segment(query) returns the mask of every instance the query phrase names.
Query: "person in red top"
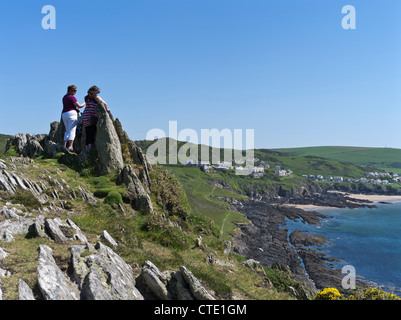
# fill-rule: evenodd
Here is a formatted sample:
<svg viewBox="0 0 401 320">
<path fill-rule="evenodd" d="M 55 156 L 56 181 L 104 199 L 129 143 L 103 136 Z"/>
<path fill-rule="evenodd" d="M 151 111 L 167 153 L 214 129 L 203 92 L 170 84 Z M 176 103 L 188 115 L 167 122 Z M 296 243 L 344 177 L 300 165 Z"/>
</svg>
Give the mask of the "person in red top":
<svg viewBox="0 0 401 320">
<path fill-rule="evenodd" d="M 63 97 L 62 102 L 63 102 L 62 119 L 64 123 L 66 131 L 64 137 L 64 148 L 68 148 L 69 151 L 73 151 L 73 144 L 75 137 L 76 133 L 77 121 L 77 116 L 80 108 L 84 107 L 86 103 L 79 104 L 77 100 L 74 96 L 77 92 L 77 88 L 74 84 L 67 87 L 67 94 Z"/>
<path fill-rule="evenodd" d="M 95 141 L 96 132 L 97 124 L 97 112 L 96 110 L 98 102 L 103 102 L 105 106 L 107 111 L 110 112 L 106 103 L 103 99 L 96 95 L 100 93 L 98 86 L 93 86 L 88 90 L 88 94 L 85 99 L 86 106 L 82 116 L 83 124 L 85 128 L 86 140 L 86 151 L 90 151 Z"/>
</svg>

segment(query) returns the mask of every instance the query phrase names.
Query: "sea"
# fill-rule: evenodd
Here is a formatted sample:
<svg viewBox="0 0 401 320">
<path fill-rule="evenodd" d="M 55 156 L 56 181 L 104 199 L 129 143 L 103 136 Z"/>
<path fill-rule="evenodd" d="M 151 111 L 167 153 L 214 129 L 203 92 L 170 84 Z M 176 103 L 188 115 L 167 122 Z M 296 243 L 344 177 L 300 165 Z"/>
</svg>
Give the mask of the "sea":
<svg viewBox="0 0 401 320">
<path fill-rule="evenodd" d="M 392 202 L 390 203 L 374 203 L 378 208 L 316 208 L 312 210 L 324 214 L 328 218 L 322 218 L 320 224 L 312 225 L 287 220 L 287 227 L 290 232 L 297 229 L 307 231 L 311 234 L 317 234 L 325 236 L 329 244 L 322 247 L 328 256 L 339 259 L 341 263 L 335 263 L 334 267 L 341 269 L 345 265 L 354 266 L 357 277 L 373 286 L 380 287 L 387 291 L 393 291 L 397 294 L 401 293 L 401 202 Z"/>
</svg>

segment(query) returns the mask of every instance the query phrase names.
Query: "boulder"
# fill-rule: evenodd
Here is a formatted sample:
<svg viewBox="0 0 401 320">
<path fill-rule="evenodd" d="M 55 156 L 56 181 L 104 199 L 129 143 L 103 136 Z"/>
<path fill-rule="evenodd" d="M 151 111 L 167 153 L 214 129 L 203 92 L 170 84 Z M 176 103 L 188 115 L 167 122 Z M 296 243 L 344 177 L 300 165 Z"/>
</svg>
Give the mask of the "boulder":
<svg viewBox="0 0 401 320">
<path fill-rule="evenodd" d="M 9 242 L 14 241 L 14 239 L 13 235 L 19 234 L 23 234 L 28 233 L 28 231 L 34 220 L 31 218 L 26 218 L 22 219 L 8 219 L 0 223 L 0 241 Z"/>
<path fill-rule="evenodd" d="M 17 189 L 15 184 L 11 181 L 10 180 L 5 173 L 7 171 L 3 170 L 4 171 L 0 172 L 0 190 L 3 190 L 11 194 L 15 194 L 15 193 Z"/>
<path fill-rule="evenodd" d="M 89 203 L 94 206 L 97 204 L 97 200 L 93 194 L 91 192 L 80 186 L 79 185 L 78 189 L 81 196 L 83 200 Z"/>
<path fill-rule="evenodd" d="M 140 287 L 143 290 L 148 294 L 150 299 L 173 300 L 214 300 L 214 297 L 208 293 L 206 289 L 201 285 L 199 281 L 186 267 L 182 266 L 179 271 L 169 271 L 161 272 L 151 261 L 146 261 L 138 278 Z"/>
<path fill-rule="evenodd" d="M 143 181 L 149 188 L 151 184 L 151 180 L 149 175 L 149 171 L 151 167 L 148 161 L 142 151 L 141 148 L 136 145 L 135 142 L 130 139 L 128 135 L 123 129 L 122 124 L 118 118 L 114 121 L 114 125 L 121 144 L 126 144 L 131 157 L 132 162 L 136 164 L 141 165 L 143 169 Z"/>
<path fill-rule="evenodd" d="M 172 294 L 167 288 L 169 277 L 161 273 L 159 269 L 150 261 L 146 261 L 142 270 L 140 277 L 141 284 L 145 287 L 147 292 L 149 292 L 157 298 L 161 300 L 169 300 L 173 298 Z"/>
<path fill-rule="evenodd" d="M 192 272 L 188 270 L 185 266 L 181 266 L 180 269 L 181 274 L 186 283 L 189 285 L 192 295 L 198 300 L 215 300 L 215 299 L 201 284 L 197 278 L 193 276 Z"/>
<path fill-rule="evenodd" d="M 33 236 L 45 238 L 49 238 L 57 242 L 64 242 L 73 240 L 77 240 L 85 244 L 89 242 L 80 229 L 72 220 L 68 219 L 65 222 L 58 218 L 50 219 L 51 218 L 45 219 L 40 215 L 35 219 L 33 224 L 30 226 L 29 230 Z"/>
<path fill-rule="evenodd" d="M 104 230 L 102 236 L 102 238 L 106 240 L 113 248 L 115 248 L 119 245 L 117 243 L 106 230 Z"/>
<path fill-rule="evenodd" d="M 21 279 L 19 279 L 19 284 L 18 288 L 19 296 L 19 300 L 35 300 L 33 293 L 33 292 L 25 281 Z"/>
<path fill-rule="evenodd" d="M 120 142 L 114 126 L 112 118 L 106 110 L 104 105 L 101 101 L 97 106 L 98 121 L 97 126 L 96 138 L 95 145 L 98 152 L 98 160 L 99 170 L 102 175 L 108 174 L 116 170 L 121 170 L 124 166 L 122 155 Z"/>
<path fill-rule="evenodd" d="M 43 152 L 43 148 L 38 137 L 34 136 L 27 135 L 27 142 L 22 151 L 20 155 L 24 156 L 25 157 L 34 158 L 39 156 Z"/>
<path fill-rule="evenodd" d="M 136 284 L 132 268 L 119 256 L 110 248 L 99 242 L 93 247 L 88 245 L 84 246 L 72 246 L 71 251 L 72 256 L 71 260 L 72 272 L 72 278 L 78 285 L 81 291 L 81 299 L 86 300 L 143 300 L 143 296 L 135 286 Z M 88 251 L 90 255 L 83 254 Z"/>
<path fill-rule="evenodd" d="M 52 255 L 52 249 L 44 245 L 39 245 L 39 264 L 37 268 L 38 278 L 38 285 L 41 292 L 45 300 L 79 300 L 79 292 L 75 284 L 71 282 L 65 274 L 60 270 L 55 261 Z"/>
<path fill-rule="evenodd" d="M 8 146 L 8 149 L 12 145 L 14 145 L 16 151 L 20 156 L 32 158 L 39 156 L 43 151 L 44 142 L 47 136 L 42 134 L 33 136 L 29 134 L 24 134 L 20 133 L 16 134 L 14 138 L 12 138 Z"/>
<path fill-rule="evenodd" d="M 143 211 L 144 212 L 153 214 L 153 208 L 151 200 L 148 194 L 143 187 L 139 179 L 136 175 L 133 169 L 129 164 L 123 168 L 118 178 L 117 183 L 120 184 L 124 183 L 127 186 L 128 190 L 132 196 L 132 200 L 131 203 L 134 209 Z"/>
</svg>

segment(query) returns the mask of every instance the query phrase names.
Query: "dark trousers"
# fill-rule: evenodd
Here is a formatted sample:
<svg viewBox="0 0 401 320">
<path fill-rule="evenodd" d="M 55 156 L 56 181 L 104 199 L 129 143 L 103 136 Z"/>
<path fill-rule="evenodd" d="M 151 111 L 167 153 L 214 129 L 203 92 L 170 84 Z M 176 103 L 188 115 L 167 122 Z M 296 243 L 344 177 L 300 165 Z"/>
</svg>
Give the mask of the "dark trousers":
<svg viewBox="0 0 401 320">
<path fill-rule="evenodd" d="M 93 144 L 94 144 L 95 140 L 96 132 L 96 125 L 91 125 L 86 127 L 85 126 L 86 140 L 86 145 Z"/>
</svg>

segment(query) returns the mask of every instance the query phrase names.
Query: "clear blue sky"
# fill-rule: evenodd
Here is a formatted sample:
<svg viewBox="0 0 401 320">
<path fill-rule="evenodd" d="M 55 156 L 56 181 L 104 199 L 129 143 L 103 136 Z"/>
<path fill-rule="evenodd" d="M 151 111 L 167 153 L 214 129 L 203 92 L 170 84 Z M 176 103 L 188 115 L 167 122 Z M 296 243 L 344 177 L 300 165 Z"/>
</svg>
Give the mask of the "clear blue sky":
<svg viewBox="0 0 401 320">
<path fill-rule="evenodd" d="M 143 140 L 150 129 L 159 128 L 168 132 L 169 121 L 178 120 L 178 129 L 191 128 L 200 133 L 200 129 L 254 129 L 256 148 L 339 145 L 401 148 L 401 0 L 353 0 L 150 0 L 82 1 L 68 0 L 0 0 L 0 32 L 1 36 L 0 59 L 0 91 L 1 101 L 0 134 L 48 133 L 50 122 L 60 120 L 61 100 L 69 84 L 78 85 L 77 99 L 82 102 L 88 88 L 96 83 L 101 89 L 101 97 L 107 102 L 115 117 L 119 118 L 132 140 Z M 341 7 L 350 4 L 356 7 L 356 30 L 343 30 Z M 42 7 L 48 4 L 56 7 L 56 30 L 42 30 Z"/>
</svg>

